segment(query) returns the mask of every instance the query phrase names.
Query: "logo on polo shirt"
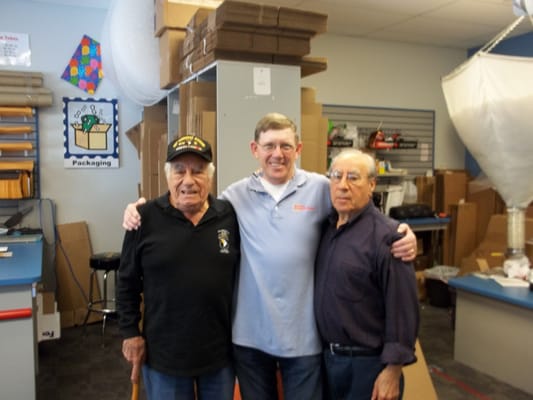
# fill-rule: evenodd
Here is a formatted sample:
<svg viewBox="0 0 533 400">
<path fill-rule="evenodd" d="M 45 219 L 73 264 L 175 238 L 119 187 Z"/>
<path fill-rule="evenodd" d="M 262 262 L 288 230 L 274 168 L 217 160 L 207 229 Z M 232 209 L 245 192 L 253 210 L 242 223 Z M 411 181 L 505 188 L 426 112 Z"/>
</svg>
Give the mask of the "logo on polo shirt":
<svg viewBox="0 0 533 400">
<path fill-rule="evenodd" d="M 314 211 L 316 208 L 312 206 L 309 206 L 302 204 L 295 203 L 292 207 L 294 211 Z"/>
</svg>

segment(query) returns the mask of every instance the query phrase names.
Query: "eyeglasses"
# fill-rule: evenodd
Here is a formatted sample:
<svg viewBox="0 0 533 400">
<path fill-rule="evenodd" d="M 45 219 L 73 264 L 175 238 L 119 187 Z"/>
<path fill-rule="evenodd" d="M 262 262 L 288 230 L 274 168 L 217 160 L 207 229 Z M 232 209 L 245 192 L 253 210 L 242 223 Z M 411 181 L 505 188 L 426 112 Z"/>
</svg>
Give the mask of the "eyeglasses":
<svg viewBox="0 0 533 400">
<path fill-rule="evenodd" d="M 346 181 L 350 184 L 354 184 L 361 180 L 363 177 L 357 172 L 353 171 L 349 171 L 345 173 L 342 171 L 338 170 L 334 170 L 330 172 L 327 175 L 332 182 L 337 183 L 341 182 L 344 175 L 345 177 L 346 175 Z"/>
<path fill-rule="evenodd" d="M 288 153 L 294 150 L 295 148 L 292 144 L 286 143 L 281 143 L 277 144 L 275 143 L 271 143 L 261 144 L 257 143 L 259 147 L 261 147 L 265 152 L 270 153 L 274 152 L 278 146 L 283 153 Z"/>
</svg>

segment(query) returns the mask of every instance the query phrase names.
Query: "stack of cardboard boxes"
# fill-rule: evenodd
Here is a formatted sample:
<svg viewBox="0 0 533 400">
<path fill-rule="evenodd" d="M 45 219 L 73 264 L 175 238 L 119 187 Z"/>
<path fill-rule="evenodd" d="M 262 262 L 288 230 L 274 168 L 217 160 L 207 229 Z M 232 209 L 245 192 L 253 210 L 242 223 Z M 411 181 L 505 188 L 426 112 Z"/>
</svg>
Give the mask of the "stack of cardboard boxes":
<svg viewBox="0 0 533 400">
<path fill-rule="evenodd" d="M 507 226 L 506 207 L 505 203 L 497 191 L 485 183 L 472 179 L 465 170 L 436 170 L 434 177 L 418 177 L 416 181 L 418 196 L 418 202 L 431 205 L 436 212 L 447 214 L 451 219 L 442 244 L 442 264 L 459 267 L 461 275 L 471 272 L 503 265 L 507 243 Z M 530 219 L 533 215 L 533 207 L 526 209 L 526 242 L 533 237 L 533 226 Z M 533 245 L 526 245 L 526 254 L 529 250 L 531 261 L 533 254 Z M 423 268 L 429 268 L 433 265 L 424 265 Z"/>
<path fill-rule="evenodd" d="M 155 0 L 155 23 L 154 34 L 159 37 L 160 51 L 160 88 L 170 88 L 218 59 L 281 64 L 302 65 L 302 76 L 322 71 L 327 68 L 327 60 L 323 58 L 306 57 L 310 52 L 310 40 L 317 34 L 327 31 L 327 15 L 285 7 L 276 7 L 231 0 L 226 0 L 215 9 L 195 6 L 164 0 Z"/>
<path fill-rule="evenodd" d="M 186 134 L 195 134 L 212 143 L 215 164 L 217 151 L 216 118 L 216 82 L 187 80 L 186 78 L 217 59 L 300 65 L 303 76 L 326 69 L 326 59 L 305 57 L 310 51 L 310 41 L 316 34 L 325 32 L 327 28 L 327 15 L 283 7 L 267 6 L 231 0 L 226 0 L 217 7 L 204 7 L 167 0 L 155 0 L 154 35 L 159 38 L 160 60 L 160 87 L 167 89 L 179 85 L 179 105 L 171 105 L 179 108 L 179 132 L 167 132 L 167 104 L 145 107 L 142 121 L 128 130 L 126 134 L 137 149 L 141 163 L 141 179 L 139 195 L 152 199 L 167 190 L 163 170 L 168 140 Z M 322 106 L 316 102 L 314 89 L 302 88 L 302 115 L 301 138 L 306 149 L 301 158 L 301 166 L 309 170 L 326 173 L 326 147 L 327 119 L 322 116 Z M 213 194 L 217 194 L 216 179 L 213 188 Z"/>
<path fill-rule="evenodd" d="M 138 189 L 139 195 L 149 199 L 154 198 L 163 193 L 167 190 L 167 185 L 163 170 L 163 166 L 166 158 L 167 140 L 167 108 L 166 103 L 156 105 L 143 108 L 143 120 L 126 131 L 126 135 L 130 140 L 137 150 L 141 168 L 141 181 Z"/>
<path fill-rule="evenodd" d="M 303 151 L 301 154 L 300 167 L 306 170 L 321 173 L 326 173 L 327 169 L 327 141 L 328 119 L 322 115 L 322 105 L 316 101 L 316 93 L 315 89 L 308 87 L 301 87 L 301 139 L 303 146 Z"/>
</svg>

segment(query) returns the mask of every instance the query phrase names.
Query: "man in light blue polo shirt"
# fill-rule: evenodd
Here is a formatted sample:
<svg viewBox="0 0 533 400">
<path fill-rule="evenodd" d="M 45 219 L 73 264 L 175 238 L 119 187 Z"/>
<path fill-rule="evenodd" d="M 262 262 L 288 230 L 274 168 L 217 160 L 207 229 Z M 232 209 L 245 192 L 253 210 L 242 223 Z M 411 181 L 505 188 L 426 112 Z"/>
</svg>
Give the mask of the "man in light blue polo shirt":
<svg viewBox="0 0 533 400">
<path fill-rule="evenodd" d="M 260 170 L 228 187 L 220 196 L 231 202 L 237 215 L 241 237 L 241 261 L 233 326 L 234 359 L 241 395 L 244 400 L 277 400 L 276 373 L 280 369 L 285 400 L 322 400 L 321 350 L 322 344 L 316 326 L 313 309 L 315 253 L 319 242 L 322 224 L 331 210 L 328 179 L 322 175 L 298 169 L 295 164 L 302 150 L 295 123 L 282 114 L 272 113 L 266 115 L 257 123 L 254 138 L 250 145 L 252 153 L 260 165 Z M 392 246 L 394 256 L 412 260 L 416 252 L 416 238 L 407 225 L 402 225 L 399 229 L 407 235 Z M 128 205 L 124 217 L 123 228 L 134 229 L 139 225 L 140 219 L 135 207 L 143 200 Z"/>
</svg>

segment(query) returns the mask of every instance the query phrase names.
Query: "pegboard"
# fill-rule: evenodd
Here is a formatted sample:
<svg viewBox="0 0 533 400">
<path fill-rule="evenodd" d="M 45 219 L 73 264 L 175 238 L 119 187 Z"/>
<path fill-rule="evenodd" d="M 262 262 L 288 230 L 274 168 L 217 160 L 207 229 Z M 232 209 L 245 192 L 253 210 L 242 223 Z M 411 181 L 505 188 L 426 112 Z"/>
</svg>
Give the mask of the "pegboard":
<svg viewBox="0 0 533 400">
<path fill-rule="evenodd" d="M 354 106 L 332 105 L 325 104 L 323 108 L 323 114 L 336 126 L 341 126 L 345 124 L 353 124 L 357 127 L 358 137 L 353 146 L 360 148 L 366 145 L 371 134 L 379 128 L 388 136 L 399 134 L 404 140 L 417 142 L 416 148 L 373 149 L 376 159 L 389 161 L 393 168 L 407 170 L 407 177 L 424 176 L 429 171 L 434 171 L 434 144 L 435 112 L 431 110 L 425 110 L 390 108 Z"/>
</svg>

